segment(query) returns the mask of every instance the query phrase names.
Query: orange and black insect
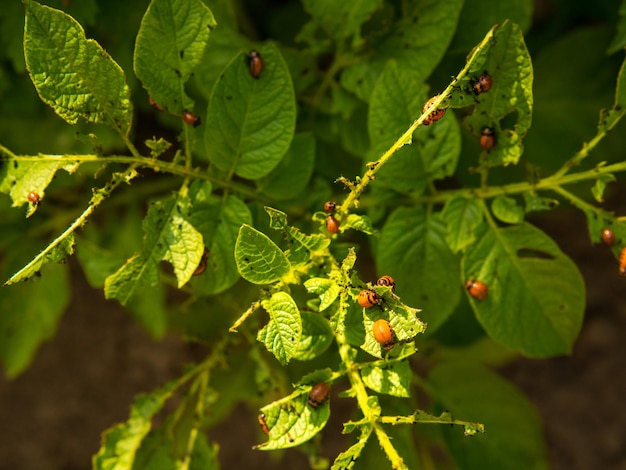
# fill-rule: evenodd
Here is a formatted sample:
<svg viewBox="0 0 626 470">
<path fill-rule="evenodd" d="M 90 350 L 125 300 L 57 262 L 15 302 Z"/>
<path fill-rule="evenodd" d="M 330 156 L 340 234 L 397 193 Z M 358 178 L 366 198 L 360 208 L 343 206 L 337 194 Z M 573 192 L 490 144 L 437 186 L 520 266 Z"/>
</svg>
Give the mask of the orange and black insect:
<svg viewBox="0 0 626 470">
<path fill-rule="evenodd" d="M 198 127 L 201 123 L 201 121 L 200 117 L 188 111 L 184 111 L 182 115 L 184 122 L 194 127 Z"/>
<path fill-rule="evenodd" d="M 205 247 L 199 263 L 197 267 L 193 273 L 193 276 L 197 276 L 200 275 L 205 272 L 205 271 L 207 267 L 207 260 L 209 256 L 209 250 Z"/>
<path fill-rule="evenodd" d="M 372 328 L 374 337 L 379 344 L 386 350 L 390 350 L 395 346 L 396 342 L 396 338 L 395 333 L 392 328 L 389 322 L 383 319 L 379 319 L 374 323 Z"/>
<path fill-rule="evenodd" d="M 441 109 L 441 108 L 432 112 L 424 119 L 423 124 L 425 125 L 429 125 L 443 118 L 446 112 L 446 109 Z M 433 106 L 434 102 L 438 97 L 440 95 L 435 95 L 426 102 L 423 108 L 422 114 L 427 113 Z"/>
<path fill-rule="evenodd" d="M 327 212 L 331 213 L 335 212 L 336 208 L 336 203 L 332 201 L 328 201 L 324 203 L 324 210 Z"/>
<path fill-rule="evenodd" d="M 467 289 L 471 296 L 479 300 L 484 300 L 488 295 L 488 289 L 487 285 L 480 281 L 475 280 L 471 279 L 466 282 L 465 287 Z"/>
<path fill-rule="evenodd" d="M 151 107 L 159 111 L 163 112 L 165 109 L 164 107 L 160 105 L 154 100 L 152 96 L 149 96 L 149 103 Z"/>
<path fill-rule="evenodd" d="M 327 400 L 329 396 L 330 392 L 330 386 L 325 382 L 320 382 L 313 386 L 310 393 L 307 401 L 310 406 L 316 408 Z"/>
<path fill-rule="evenodd" d="M 602 230 L 601 236 L 604 243 L 609 246 L 612 246 L 615 241 L 615 237 L 614 233 L 611 229 L 607 228 L 606 228 Z"/>
<path fill-rule="evenodd" d="M 262 413 L 258 415 L 258 420 L 263 432 L 267 435 L 269 435 L 269 429 L 267 425 L 266 420 L 265 414 Z"/>
<path fill-rule="evenodd" d="M 264 69 L 264 63 L 262 58 L 259 52 L 255 50 L 249 51 L 248 60 L 249 70 L 252 77 L 258 79 L 262 73 Z"/>
<path fill-rule="evenodd" d="M 481 146 L 484 150 L 489 151 L 494 148 L 496 144 L 496 140 L 495 133 L 493 129 L 488 127 L 484 127 L 481 134 L 479 142 Z"/>
<path fill-rule="evenodd" d="M 29 192 L 29 194 L 27 196 L 28 201 L 32 203 L 34 205 L 38 205 L 40 202 L 40 197 L 38 193 L 36 192 Z"/>
<path fill-rule="evenodd" d="M 472 88 L 473 92 L 477 95 L 486 92 L 490 90 L 493 84 L 493 80 L 491 76 L 486 72 L 485 72 L 476 79 L 472 83 Z"/>
<path fill-rule="evenodd" d="M 329 215 L 326 220 L 326 224 L 327 230 L 330 234 L 337 234 L 339 231 L 340 223 L 333 215 Z"/>
<path fill-rule="evenodd" d="M 392 292 L 395 292 L 395 283 L 394 279 L 390 276 L 389 275 L 385 275 L 381 277 L 376 281 L 376 285 L 382 286 L 386 286 L 390 287 Z"/>
<path fill-rule="evenodd" d="M 360 306 L 364 308 L 369 308 L 379 304 L 382 298 L 376 292 L 366 289 L 360 291 L 358 296 L 357 301 Z"/>
<path fill-rule="evenodd" d="M 619 274 L 622 276 L 626 276 L 626 247 L 623 247 L 620 253 L 619 260 Z"/>
</svg>

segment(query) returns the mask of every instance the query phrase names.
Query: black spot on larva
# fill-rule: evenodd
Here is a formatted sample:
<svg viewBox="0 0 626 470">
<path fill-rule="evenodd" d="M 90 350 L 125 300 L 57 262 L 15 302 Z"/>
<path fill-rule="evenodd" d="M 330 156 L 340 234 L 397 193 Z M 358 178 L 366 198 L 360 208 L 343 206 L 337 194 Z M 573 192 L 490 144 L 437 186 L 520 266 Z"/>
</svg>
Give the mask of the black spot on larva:
<svg viewBox="0 0 626 470">
<path fill-rule="evenodd" d="M 179 70 L 177 69 L 175 69 L 176 76 L 177 75 L 180 79 L 181 75 L 181 74 Z"/>
<path fill-rule="evenodd" d="M 184 50 L 180 50 L 179 53 L 179 55 L 181 59 L 184 58 Z"/>
<path fill-rule="evenodd" d="M 17 160 L 14 160 L 13 162 L 13 166 L 16 170 L 17 169 L 19 164 L 18 164 Z"/>
</svg>

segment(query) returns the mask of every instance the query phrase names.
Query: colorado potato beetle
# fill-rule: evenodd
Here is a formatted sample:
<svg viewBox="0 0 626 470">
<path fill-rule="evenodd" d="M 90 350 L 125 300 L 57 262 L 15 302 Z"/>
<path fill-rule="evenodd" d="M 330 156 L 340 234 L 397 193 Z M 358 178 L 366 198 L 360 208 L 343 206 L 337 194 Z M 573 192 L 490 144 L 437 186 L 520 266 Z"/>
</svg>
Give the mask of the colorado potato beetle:
<svg viewBox="0 0 626 470">
<path fill-rule="evenodd" d="M 480 139 L 479 141 L 481 146 L 484 150 L 489 151 L 494 148 L 496 144 L 496 140 L 495 133 L 493 129 L 488 127 L 484 127 L 481 133 Z"/>
<path fill-rule="evenodd" d="M 182 117 L 185 123 L 194 127 L 198 127 L 201 123 L 200 117 L 188 111 L 184 111 L 182 115 Z"/>
<path fill-rule="evenodd" d="M 469 279 L 465 285 L 466 290 L 467 289 L 471 296 L 479 300 L 484 300 L 488 295 L 488 289 L 487 285 L 480 281 L 475 281 L 477 280 Z"/>
<path fill-rule="evenodd" d="M 337 234 L 339 231 L 340 223 L 333 215 L 329 215 L 326 220 L 326 224 L 327 230 L 330 234 Z"/>
<path fill-rule="evenodd" d="M 327 400 L 329 396 L 330 392 L 330 386 L 325 382 L 320 382 L 313 386 L 311 390 L 307 401 L 310 406 L 316 408 Z"/>
<path fill-rule="evenodd" d="M 157 103 L 153 98 L 152 96 L 149 96 L 149 103 L 151 107 L 161 112 L 165 110 L 165 108 Z"/>
<path fill-rule="evenodd" d="M 392 292 L 395 292 L 395 283 L 394 279 L 390 276 L 389 275 L 385 275 L 381 277 L 376 281 L 376 285 L 382 286 L 386 286 L 390 287 Z"/>
<path fill-rule="evenodd" d="M 253 78 L 258 79 L 263 71 L 264 67 L 264 63 L 262 58 L 259 52 L 255 50 L 250 51 L 248 56 L 249 72 Z"/>
<path fill-rule="evenodd" d="M 482 73 L 474 82 L 473 80 L 472 86 L 473 92 L 477 95 L 488 91 L 492 88 L 493 81 L 492 77 L 486 72 Z"/>
<path fill-rule="evenodd" d="M 626 247 L 623 247 L 620 253 L 619 260 L 619 274 L 622 276 L 626 276 Z"/>
<path fill-rule="evenodd" d="M 443 118 L 446 112 L 446 109 L 441 109 L 441 108 L 432 112 L 426 117 L 422 123 L 425 125 L 429 125 Z M 438 97 L 440 95 L 435 95 L 426 102 L 423 108 L 422 113 L 424 114 L 428 112 L 433 106 L 434 102 Z"/>
<path fill-rule="evenodd" d="M 335 212 L 336 208 L 336 203 L 332 201 L 328 201 L 324 203 L 324 211 L 331 213 Z"/>
<path fill-rule="evenodd" d="M 602 230 L 601 236 L 604 243 L 609 246 L 612 246 L 615 240 L 615 236 L 613 231 L 608 228 L 606 228 Z"/>
<path fill-rule="evenodd" d="M 395 334 L 390 324 L 386 319 L 380 319 L 375 321 L 372 328 L 374 337 L 379 344 L 386 350 L 390 350 L 394 347 L 396 343 L 396 339 Z"/>
<path fill-rule="evenodd" d="M 360 306 L 364 308 L 370 308 L 380 303 L 381 299 L 380 295 L 373 291 L 368 289 L 364 289 L 359 292 L 357 301 Z"/>
<path fill-rule="evenodd" d="M 38 193 L 36 192 L 29 192 L 27 196 L 28 201 L 32 203 L 34 205 L 38 205 L 40 201 L 40 197 Z"/>
</svg>

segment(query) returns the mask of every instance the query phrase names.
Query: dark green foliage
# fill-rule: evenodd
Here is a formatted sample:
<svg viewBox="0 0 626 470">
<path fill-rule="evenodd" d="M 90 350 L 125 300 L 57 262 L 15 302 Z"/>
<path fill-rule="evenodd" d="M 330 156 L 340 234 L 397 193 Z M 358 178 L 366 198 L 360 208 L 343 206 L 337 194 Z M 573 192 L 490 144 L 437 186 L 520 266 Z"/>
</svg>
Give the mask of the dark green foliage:
<svg viewBox="0 0 626 470">
<path fill-rule="evenodd" d="M 52 336 L 69 299 L 70 284 L 64 260 L 74 252 L 90 283 L 121 303 L 157 339 L 169 331 L 210 344 L 207 358 L 158 390 L 135 398 L 128 421 L 108 429 L 93 463 L 95 469 L 218 468 L 218 448 L 204 433 L 241 401 L 258 408 L 269 439 L 257 447 L 259 451 L 305 446 L 309 455 L 318 453 L 320 440 L 307 443 L 327 426 L 335 397 L 317 401 L 308 396 L 317 383 L 340 389 L 358 410 L 344 427 L 354 441 L 335 460 L 333 469 L 370 468 L 374 461 L 396 468 L 421 468 L 431 443 L 444 449 L 460 469 L 544 468 L 548 466 L 541 428 L 531 406 L 519 392 L 484 366 L 516 352 L 533 358 L 569 354 L 582 326 L 585 302 L 584 282 L 576 266 L 547 235 L 526 220 L 528 212 L 554 210 L 558 203 L 569 203 L 586 214 L 591 242 L 599 243 L 602 228 L 614 229 L 616 258 L 626 242 L 626 222 L 598 206 L 606 189 L 626 169 L 619 135 L 608 136 L 626 113 L 626 76 L 619 56 L 604 58 L 606 48 L 615 53 L 624 43 L 624 6 L 617 28 L 584 28 L 567 36 L 554 31 L 528 38 L 533 1 L 517 0 L 502 8 L 487 0 L 406 2 L 311 0 L 288 2 L 279 9 L 224 0 L 56 1 L 23 0 L 23 11 L 13 2 L 0 12 L 0 55 L 6 65 L 0 72 L 0 251 L 0 270 L 6 282 L 0 293 L 0 359 L 9 378 L 25 371 L 41 343 Z M 394 341 L 383 346 L 374 338 L 373 325 L 379 320 L 390 327 Z M 495 147 L 483 151 L 477 143 L 484 127 L 492 128 L 497 138 Z M 265 63 L 261 74 L 250 74 L 249 50 L 257 50 Z M 485 283 L 489 295 L 479 299 L 464 288 L 468 280 Z M 363 272 L 393 276 L 397 289 L 378 285 Z M 174 412 L 152 423 L 169 399 L 177 405 Z M 364 288 L 374 300 L 364 308 L 356 301 Z M 189 112 L 200 117 L 201 126 L 188 126 L 183 116 Z M 530 162 L 544 167 L 523 175 L 517 169 Z M 418 389 L 430 397 L 430 409 L 418 402 Z M 586 186 L 584 195 L 565 188 L 574 182 Z M 329 199 L 337 202 L 333 216 L 322 209 Z M 492 81 L 489 90 L 477 86 L 482 75 Z M 600 143 L 606 151 L 599 157 L 593 152 Z M 269 10 L 261 19 L 256 7 Z"/>
</svg>

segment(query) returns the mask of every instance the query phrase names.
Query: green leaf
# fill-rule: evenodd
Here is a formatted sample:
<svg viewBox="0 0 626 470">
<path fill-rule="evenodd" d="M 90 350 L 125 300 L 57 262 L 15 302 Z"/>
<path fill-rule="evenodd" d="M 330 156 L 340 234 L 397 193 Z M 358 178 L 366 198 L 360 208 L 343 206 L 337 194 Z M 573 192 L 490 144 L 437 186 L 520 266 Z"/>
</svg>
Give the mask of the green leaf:
<svg viewBox="0 0 626 470">
<path fill-rule="evenodd" d="M 342 232 L 349 229 L 353 229 L 364 233 L 370 235 L 374 234 L 374 229 L 370 218 L 366 215 L 349 214 L 346 218 L 341 220 L 340 229 Z"/>
<path fill-rule="evenodd" d="M 282 231 L 287 241 L 289 248 L 286 253 L 290 264 L 294 269 L 309 262 L 312 256 L 313 252 L 324 249 L 330 244 L 330 240 L 327 236 L 320 234 L 316 234 L 306 235 L 296 228 L 288 225 L 287 217 L 285 213 L 276 209 L 266 206 L 265 210 L 270 217 L 270 228 Z"/>
<path fill-rule="evenodd" d="M 330 279 L 326 278 L 311 278 L 304 282 L 304 286 L 308 292 L 319 295 L 320 299 L 319 311 L 321 312 L 328 308 L 338 297 L 341 291 L 341 287 L 337 283 Z"/>
<path fill-rule="evenodd" d="M 257 284 L 270 284 L 289 274 L 291 269 L 289 262 L 286 256 L 276 244 L 265 235 L 247 224 L 243 224 L 240 228 L 235 248 L 235 258 L 238 270 L 243 278 L 252 283 Z"/>
<path fill-rule="evenodd" d="M 89 122 L 107 124 L 126 136 L 130 130 L 132 110 L 129 91 L 122 69 L 102 48 L 96 41 L 86 39 L 83 28 L 73 18 L 59 10 L 53 9 L 30 0 L 24 0 L 26 11 L 26 20 L 24 32 L 24 47 L 26 64 L 33 82 L 41 99 L 53 108 L 55 112 L 70 124 L 75 124 L 81 117 Z"/>
<path fill-rule="evenodd" d="M 98 452 L 93 458 L 93 468 L 97 470 L 131 470 L 137 453 L 145 437 L 151 429 L 151 418 L 160 411 L 166 401 L 180 384 L 179 379 L 168 383 L 160 389 L 150 394 L 141 394 L 137 396 L 131 408 L 130 417 L 126 422 L 117 425 L 109 429 L 103 434 L 101 447 Z"/>
<path fill-rule="evenodd" d="M 152 0 L 142 20 L 134 51 L 134 71 L 152 98 L 158 103 L 170 111 L 178 114 L 193 108 L 193 102 L 184 91 L 184 86 L 194 70 L 202 60 L 211 30 L 217 26 L 212 13 L 201 0 Z"/>
<path fill-rule="evenodd" d="M 295 302 L 290 295 L 284 292 L 277 292 L 268 300 L 263 301 L 263 306 L 269 314 L 270 318 L 268 323 L 258 334 L 257 339 L 265 344 L 268 350 L 273 353 L 280 362 L 284 364 L 288 363 L 297 351 L 299 345 L 302 332 L 302 322 L 299 310 Z"/>
<path fill-rule="evenodd" d="M 442 216 L 447 225 L 447 231 L 446 240 L 453 254 L 463 250 L 475 240 L 475 229 L 479 226 L 483 219 L 482 207 L 480 201 L 462 196 L 456 196 L 447 201 L 442 212 Z"/>
<path fill-rule="evenodd" d="M 448 52 L 452 51 L 464 54 L 483 38 L 485 31 L 489 30 L 494 24 L 501 24 L 507 19 L 519 25 L 522 31 L 527 31 L 532 21 L 534 4 L 532 0 L 510 0 L 505 3 L 501 2 L 495 3 L 490 0 L 472 0 L 464 2 L 460 16 L 458 26 Z"/>
<path fill-rule="evenodd" d="M 329 400 L 314 408 L 307 404 L 308 395 L 312 387 L 304 387 L 301 394 L 294 393 L 289 400 L 282 400 L 271 403 L 260 410 L 264 415 L 269 431 L 269 441 L 254 447 L 261 450 L 271 450 L 295 447 L 311 439 L 323 429 L 330 416 Z"/>
<path fill-rule="evenodd" d="M 626 58 L 622 63 L 618 76 L 615 96 L 615 100 L 613 108 L 609 110 L 603 109 L 600 114 L 600 118 L 598 126 L 598 132 L 606 132 L 610 130 L 619 122 L 626 112 L 626 74 L 625 70 L 626 66 Z"/>
<path fill-rule="evenodd" d="M 501 221 L 510 224 L 514 224 L 521 223 L 524 219 L 524 211 L 522 207 L 518 205 L 518 204 L 515 198 L 504 196 L 498 196 L 493 200 L 491 208 L 494 215 L 497 218 Z"/>
<path fill-rule="evenodd" d="M 302 361 L 308 361 L 320 355 L 328 349 L 334 338 L 328 322 L 325 318 L 316 313 L 304 312 L 300 312 L 302 323 L 302 335 L 296 351 L 293 356 L 294 359 Z"/>
<path fill-rule="evenodd" d="M 4 285 L 6 286 L 20 282 L 37 275 L 45 264 L 63 262 L 69 255 L 73 254 L 74 248 L 74 235 L 71 233 L 65 236 L 61 235 L 56 241 L 59 242 L 50 249 L 50 245 L 42 252 L 24 267 L 13 275 L 10 279 L 6 281 Z"/>
<path fill-rule="evenodd" d="M 360 440 L 348 449 L 338 455 L 333 464 L 330 470 L 349 470 L 353 468 L 361 454 L 364 447 L 368 440 Z"/>
<path fill-rule="evenodd" d="M 412 371 L 407 360 L 397 362 L 395 361 L 384 364 L 377 364 L 363 369 L 361 373 L 365 385 L 372 390 L 381 393 L 399 397 L 410 397 L 409 393 L 412 375 Z"/>
<path fill-rule="evenodd" d="M 78 163 L 69 156 L 66 161 L 55 159 L 54 160 L 46 156 L 40 156 L 36 161 L 32 161 L 16 159 L 5 165 L 0 170 L 0 192 L 6 193 L 10 195 L 13 201 L 12 207 L 18 207 L 29 202 L 28 197 L 29 193 L 34 192 L 38 194 L 42 202 L 45 195 L 45 190 L 52 180 L 58 171 L 62 169 L 71 174 L 78 168 Z M 31 216 L 39 205 L 31 204 L 27 216 Z"/>
<path fill-rule="evenodd" d="M 368 0 L 357 2 L 337 2 L 333 0 L 304 0 L 303 5 L 306 11 L 313 17 L 312 21 L 317 24 L 332 38 L 337 41 L 359 34 L 361 26 L 372 14 L 376 10 L 382 6 L 382 0 Z"/>
<path fill-rule="evenodd" d="M 581 328 L 585 304 L 585 289 L 584 282 L 576 266 L 546 234 L 529 224 L 522 224 L 494 230 L 485 227 L 477 236 L 479 242 L 468 248 L 462 264 L 464 279 L 477 279 L 488 286 L 488 297 L 482 301 L 468 296 L 479 321 L 493 339 L 531 357 L 543 357 L 569 353 Z"/>
<path fill-rule="evenodd" d="M 590 26 L 586 28 L 578 28 L 546 44 L 544 48 L 533 56 L 534 86 L 533 124 L 524 141 L 525 150 L 524 155 L 533 163 L 541 166 L 542 171 L 558 170 L 563 164 L 565 156 L 572 155 L 581 148 L 581 141 L 594 138 L 594 126 L 608 124 L 621 113 L 615 110 L 608 115 L 601 111 L 599 120 L 597 111 L 601 103 L 611 103 L 615 96 L 615 76 L 619 66 L 615 60 L 604 60 L 605 49 L 610 39 L 610 31 Z M 623 146 L 620 139 L 604 139 L 600 158 L 605 159 L 609 156 L 622 159 Z M 625 78 L 622 72 L 621 79 Z M 594 79 L 588 80 L 591 75 Z"/>
<path fill-rule="evenodd" d="M 158 264 L 161 260 L 167 260 L 173 265 L 179 287 L 185 284 L 190 278 L 199 263 L 204 250 L 202 235 L 198 233 L 188 220 L 186 213 L 189 206 L 189 198 L 181 196 L 174 196 L 165 201 L 155 202 L 150 208 L 143 225 L 145 236 L 142 250 L 129 259 L 117 272 L 106 278 L 105 285 L 105 297 L 110 298 L 116 298 L 124 305 L 130 300 L 137 290 L 144 286 L 156 286 L 159 277 Z"/>
<path fill-rule="evenodd" d="M 602 174 L 598 176 L 595 184 L 592 189 L 592 193 L 597 202 L 604 202 L 604 192 L 608 183 L 616 181 L 615 175 L 611 174 Z"/>
<path fill-rule="evenodd" d="M 524 395 L 512 385 L 484 367 L 464 362 L 448 363 L 437 365 L 427 377 L 428 388 L 435 400 L 443 407 L 462 419 L 473 420 L 483 422 L 486 432 L 470 438 L 463 435 L 458 428 L 442 427 L 446 444 L 459 468 L 471 468 L 494 469 L 511 468 L 513 458 L 515 468 L 534 470 L 547 470 L 549 466 L 540 421 L 535 410 Z"/>
<path fill-rule="evenodd" d="M 626 1 L 622 0 L 618 13 L 619 15 L 619 19 L 617 25 L 617 31 L 608 49 L 607 53 L 612 54 L 617 52 L 625 47 L 626 47 Z"/>
<path fill-rule="evenodd" d="M 446 241 L 446 228 L 441 218 L 419 207 L 413 208 L 401 207 L 393 211 L 383 227 L 376 255 L 377 272 L 383 273 L 392 272 L 397 286 L 397 294 L 408 304 L 417 306 L 423 310 L 420 316 L 428 325 L 430 334 L 436 330 L 454 310 L 460 299 L 461 293 L 458 288 L 460 272 L 458 260 L 450 250 Z"/>
<path fill-rule="evenodd" d="M 311 178 L 313 171 L 315 156 L 315 139 L 311 133 L 296 133 L 287 152 L 278 165 L 266 176 L 256 181 L 257 190 L 268 197 L 278 200 L 285 200 L 290 199 L 302 192 Z"/>
<path fill-rule="evenodd" d="M 162 283 L 155 286 L 142 286 L 137 288 L 125 306 L 136 320 L 143 326 L 154 339 L 161 339 L 166 332 L 168 324 L 167 319 L 168 312 L 167 307 L 167 296 L 166 287 Z"/>
<path fill-rule="evenodd" d="M 523 34 L 519 26 L 509 21 L 494 29 L 494 36 L 490 47 L 484 50 L 485 59 L 484 63 L 478 60 L 470 69 L 468 80 L 474 80 L 485 71 L 493 78 L 493 84 L 490 90 L 474 97 L 478 104 L 464 122 L 475 135 L 479 136 L 484 127 L 494 128 L 498 143 L 487 155 L 488 164 L 492 166 L 513 164 L 517 163 L 523 152 L 522 139 L 530 127 L 533 107 L 533 72 L 531 60 L 523 38 Z"/>
<path fill-rule="evenodd" d="M 444 3 L 433 0 L 418 0 L 409 4 L 399 20 L 388 30 L 382 40 L 377 37 L 373 42 L 373 47 L 367 47 L 367 55 L 362 61 L 346 68 L 340 77 L 342 86 L 354 93 L 362 100 L 368 102 L 376 81 L 388 61 L 393 59 L 416 74 L 418 80 L 422 81 L 429 76 L 444 54 L 454 33 L 463 3 L 461 0 L 452 0 Z"/>
<path fill-rule="evenodd" d="M 401 148 L 377 173 L 377 184 L 390 188 L 398 192 L 420 194 L 432 180 L 452 175 L 456 167 L 461 147 L 460 131 L 456 119 L 444 118 L 437 126 L 421 127 L 416 131 L 412 145 Z M 398 139 L 422 112 L 426 94 L 426 90 L 418 74 L 401 66 L 394 61 L 389 61 L 376 83 L 371 97 L 368 120 L 369 137 L 372 142 L 372 149 L 369 155 L 378 158 Z"/>
<path fill-rule="evenodd" d="M 202 275 L 192 277 L 191 284 L 195 291 L 205 295 L 216 294 L 225 290 L 235 284 L 240 277 L 234 255 L 236 243 L 240 227 L 244 224 L 252 224 L 252 216 L 248 207 L 238 196 L 229 195 L 225 197 L 209 195 L 207 200 L 196 198 L 190 193 L 193 203 L 190 215 L 190 220 L 193 225 L 202 235 L 205 245 L 209 251 L 206 271 Z"/>
<path fill-rule="evenodd" d="M 555 208 L 559 204 L 558 200 L 552 198 L 542 197 L 533 192 L 524 192 L 523 194 L 525 202 L 525 209 L 526 213 L 535 211 L 548 210 Z"/>
<path fill-rule="evenodd" d="M 54 336 L 58 322 L 68 305 L 70 298 L 70 286 L 67 266 L 55 265 L 47 268 L 42 274 L 41 278 L 31 282 L 3 288 L 3 292 L 0 298 L 0 339 L 0 355 L 7 378 L 13 378 L 24 371 L 32 361 L 40 344 Z"/>
<path fill-rule="evenodd" d="M 271 44 L 259 49 L 265 64 L 263 72 L 257 80 L 250 75 L 246 56 L 239 54 L 231 62 L 222 74 L 213 91 L 207 112 L 207 124 L 205 132 L 205 143 L 210 161 L 220 170 L 233 173 L 244 178 L 256 180 L 265 176 L 277 166 L 287 151 L 294 135 L 296 111 L 294 90 L 289 71 L 277 47 Z"/>
</svg>

